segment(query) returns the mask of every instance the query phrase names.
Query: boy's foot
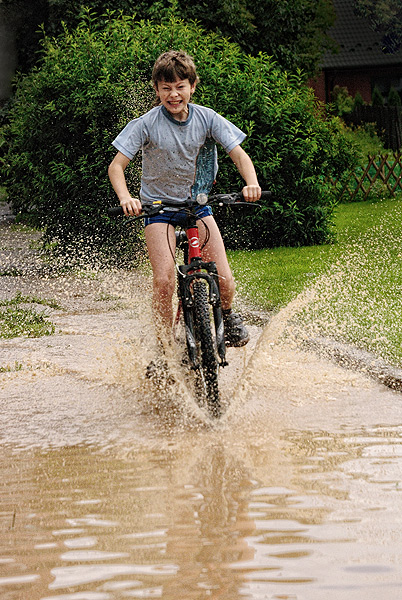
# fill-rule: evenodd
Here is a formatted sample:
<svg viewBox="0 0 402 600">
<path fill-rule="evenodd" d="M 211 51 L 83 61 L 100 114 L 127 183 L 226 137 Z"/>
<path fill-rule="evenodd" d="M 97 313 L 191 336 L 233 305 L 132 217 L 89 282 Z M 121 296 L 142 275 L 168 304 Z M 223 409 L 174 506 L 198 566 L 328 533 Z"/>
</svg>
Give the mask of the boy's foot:
<svg viewBox="0 0 402 600">
<path fill-rule="evenodd" d="M 249 334 L 246 328 L 243 323 L 242 317 L 237 313 L 230 312 L 230 313 L 223 314 L 225 337 L 225 342 L 226 346 L 237 347 L 241 347 L 247 344 L 249 340 Z"/>
</svg>

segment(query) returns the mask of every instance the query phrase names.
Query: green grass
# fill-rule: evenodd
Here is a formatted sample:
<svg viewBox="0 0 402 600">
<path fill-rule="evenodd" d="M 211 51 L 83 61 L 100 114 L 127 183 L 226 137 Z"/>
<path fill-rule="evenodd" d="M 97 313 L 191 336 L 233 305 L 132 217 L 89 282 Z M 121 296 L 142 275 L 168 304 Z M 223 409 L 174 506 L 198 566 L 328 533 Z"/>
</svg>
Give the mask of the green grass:
<svg viewBox="0 0 402 600">
<path fill-rule="evenodd" d="M 364 202 L 339 205 L 335 219 L 337 242 L 331 245 L 299 248 L 280 248 L 249 252 L 238 251 L 227 253 L 238 285 L 238 292 L 250 303 L 258 308 L 277 311 L 293 301 L 292 308 L 289 312 L 289 330 L 302 328 L 306 336 L 323 336 L 350 342 L 359 347 L 370 351 L 394 364 L 402 365 L 402 336 L 400 324 L 402 320 L 402 200 L 384 200 L 380 202 Z"/>
<path fill-rule="evenodd" d="M 27 296 L 23 295 L 19 292 L 11 299 L 0 300 L 0 307 L 7 306 L 17 305 L 22 304 L 36 304 L 45 306 L 49 306 L 51 308 L 60 310 L 61 306 L 54 300 L 51 299 L 41 298 L 35 295 L 31 295 Z"/>
<path fill-rule="evenodd" d="M 8 339 L 16 337 L 39 337 L 53 334 L 55 330 L 55 326 L 41 313 L 37 313 L 34 309 L 27 308 L 12 307 L 4 310 L 0 310 L 0 337 Z"/>
<path fill-rule="evenodd" d="M 228 252 L 230 262 L 237 284 L 237 289 L 240 295 L 257 307 L 267 310 L 275 310 L 285 305 L 303 289 L 322 269 L 322 262 L 320 258 L 320 251 L 326 253 L 323 247 L 305 247 L 301 248 L 279 248 L 255 251 L 236 251 Z"/>
<path fill-rule="evenodd" d="M 228 251 L 228 257 L 236 279 L 239 293 L 257 307 L 267 310 L 275 310 L 287 304 L 318 276 L 323 274 L 336 259 L 345 252 L 348 246 L 357 242 L 375 226 L 394 213 L 396 208 L 402 206 L 402 201 L 389 200 L 378 203 L 359 202 L 339 205 L 335 216 L 336 243 L 327 245 L 292 248 L 284 247 L 254 251 Z"/>
<path fill-rule="evenodd" d="M 23 368 L 23 364 L 16 361 L 15 360 L 14 365 L 7 364 L 6 366 L 1 366 L 0 369 L 0 373 L 8 373 L 21 371 Z"/>
<path fill-rule="evenodd" d="M 16 337 L 38 337 L 50 335 L 55 332 L 55 327 L 43 313 L 39 313 L 33 308 L 20 305 L 33 304 L 48 306 L 54 309 L 59 309 L 61 308 L 57 302 L 53 300 L 45 299 L 34 296 L 24 296 L 18 292 L 14 298 L 0 301 L 0 338 L 8 339 Z"/>
</svg>

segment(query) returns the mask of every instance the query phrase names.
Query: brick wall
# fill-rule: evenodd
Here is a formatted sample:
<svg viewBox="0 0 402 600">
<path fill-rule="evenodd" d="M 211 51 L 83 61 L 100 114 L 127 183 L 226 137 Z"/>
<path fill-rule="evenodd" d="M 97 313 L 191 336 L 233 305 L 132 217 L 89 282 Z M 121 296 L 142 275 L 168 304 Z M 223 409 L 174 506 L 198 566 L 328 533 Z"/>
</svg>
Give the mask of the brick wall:
<svg viewBox="0 0 402 600">
<path fill-rule="evenodd" d="M 402 79 L 402 65 L 396 65 L 391 67 L 371 68 L 367 67 L 356 69 L 328 69 L 320 74 L 315 80 L 310 80 L 309 84 L 315 91 L 317 97 L 324 102 L 330 101 L 330 95 L 335 86 L 347 87 L 350 95 L 354 97 L 357 92 L 360 92 L 365 102 L 370 104 L 372 88 L 379 79 L 383 81 L 389 81 L 389 86 L 393 81 Z"/>
</svg>

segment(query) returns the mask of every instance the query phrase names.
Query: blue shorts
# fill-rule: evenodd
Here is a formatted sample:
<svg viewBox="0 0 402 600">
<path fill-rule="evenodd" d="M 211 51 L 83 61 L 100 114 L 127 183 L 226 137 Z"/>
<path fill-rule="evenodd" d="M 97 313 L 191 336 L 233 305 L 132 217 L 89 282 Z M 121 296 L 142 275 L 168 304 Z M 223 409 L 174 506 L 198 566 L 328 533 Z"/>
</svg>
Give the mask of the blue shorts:
<svg viewBox="0 0 402 600">
<path fill-rule="evenodd" d="M 174 226 L 183 226 L 185 223 L 187 217 L 186 210 L 174 211 L 170 211 L 166 208 L 165 211 L 152 217 L 147 217 L 144 219 L 145 227 L 150 224 L 157 223 L 165 223 L 170 224 Z M 212 210 L 210 206 L 206 205 L 204 206 L 200 206 L 195 209 L 197 219 L 201 219 L 213 215 Z"/>
</svg>

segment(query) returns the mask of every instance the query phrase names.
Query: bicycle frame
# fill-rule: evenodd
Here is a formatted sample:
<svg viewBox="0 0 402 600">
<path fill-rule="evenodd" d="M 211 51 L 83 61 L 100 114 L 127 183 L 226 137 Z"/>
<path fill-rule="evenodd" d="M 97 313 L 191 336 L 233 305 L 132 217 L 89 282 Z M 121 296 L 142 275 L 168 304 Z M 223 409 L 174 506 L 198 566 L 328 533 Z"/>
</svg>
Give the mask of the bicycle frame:
<svg viewBox="0 0 402 600">
<path fill-rule="evenodd" d="M 176 231 L 176 246 L 184 249 L 184 264 L 178 266 L 177 291 L 179 302 L 175 323 L 176 328 L 182 313 L 184 321 L 187 350 L 191 368 L 195 371 L 195 390 L 201 405 L 206 405 L 211 416 L 218 418 L 221 414 L 221 406 L 218 379 L 219 367 L 227 366 L 223 318 L 219 285 L 219 277 L 215 261 L 206 262 L 202 259 L 195 207 L 206 203 L 196 200 L 189 199 L 183 206 L 183 202 L 169 200 L 153 202 L 152 206 L 143 206 L 143 211 L 140 215 L 129 218 L 129 222 L 149 216 L 157 215 L 167 209 L 177 211 L 185 210 L 186 218 L 181 231 Z M 231 204 L 249 204 L 242 201 L 242 193 L 220 194 L 207 198 L 208 203 Z M 123 213 L 122 207 L 114 207 L 108 210 L 110 217 Z M 212 328 L 209 305 L 212 309 L 214 326 Z M 173 261 L 175 259 L 173 249 L 171 248 Z M 263 192 L 265 196 L 271 192 Z"/>
<path fill-rule="evenodd" d="M 208 302 L 212 306 L 215 331 L 217 352 L 220 360 L 220 366 L 226 366 L 226 348 L 225 343 L 218 274 L 215 262 L 206 262 L 202 261 L 198 227 L 194 213 L 188 213 L 186 225 L 185 223 L 186 239 L 180 238 L 180 232 L 176 232 L 176 238 L 184 251 L 184 256 L 187 264 L 178 266 L 178 290 L 179 304 L 175 322 L 177 325 L 182 311 L 184 319 L 188 352 L 191 363 L 193 369 L 199 369 L 197 358 L 195 327 L 192 310 L 193 304 L 192 283 L 197 279 L 202 279 L 206 281 L 208 286 Z"/>
<path fill-rule="evenodd" d="M 218 273 L 215 262 L 206 262 L 202 261 L 196 215 L 193 211 L 193 207 L 205 204 L 204 202 L 198 203 L 198 197 L 196 201 L 192 201 L 186 204 L 187 214 L 187 221 L 184 228 L 187 234 L 186 242 L 180 239 L 178 244 L 185 249 L 186 264 L 178 267 L 178 286 L 179 306 L 175 324 L 179 322 L 181 310 L 185 320 L 187 344 L 190 360 L 194 369 L 198 369 L 199 365 L 196 357 L 195 326 L 192 315 L 193 300 L 192 295 L 192 286 L 195 279 L 203 279 L 207 282 L 209 291 L 208 300 L 213 310 L 217 351 L 220 361 L 220 366 L 226 366 L 226 348 L 224 336 L 224 329 L 220 297 Z M 152 206 L 143 207 L 144 212 L 137 216 L 128 219 L 131 221 L 158 214 L 166 206 L 174 207 L 180 211 L 183 207 L 183 202 L 161 201 L 155 201 Z M 211 196 L 207 199 L 209 203 L 213 202 L 230 205 L 239 204 L 250 204 L 242 201 L 242 193 L 220 194 Z M 119 206 L 108 209 L 109 216 L 115 216 L 123 213 L 123 209 Z M 272 192 L 264 191 L 260 197 L 270 197 Z"/>
</svg>

